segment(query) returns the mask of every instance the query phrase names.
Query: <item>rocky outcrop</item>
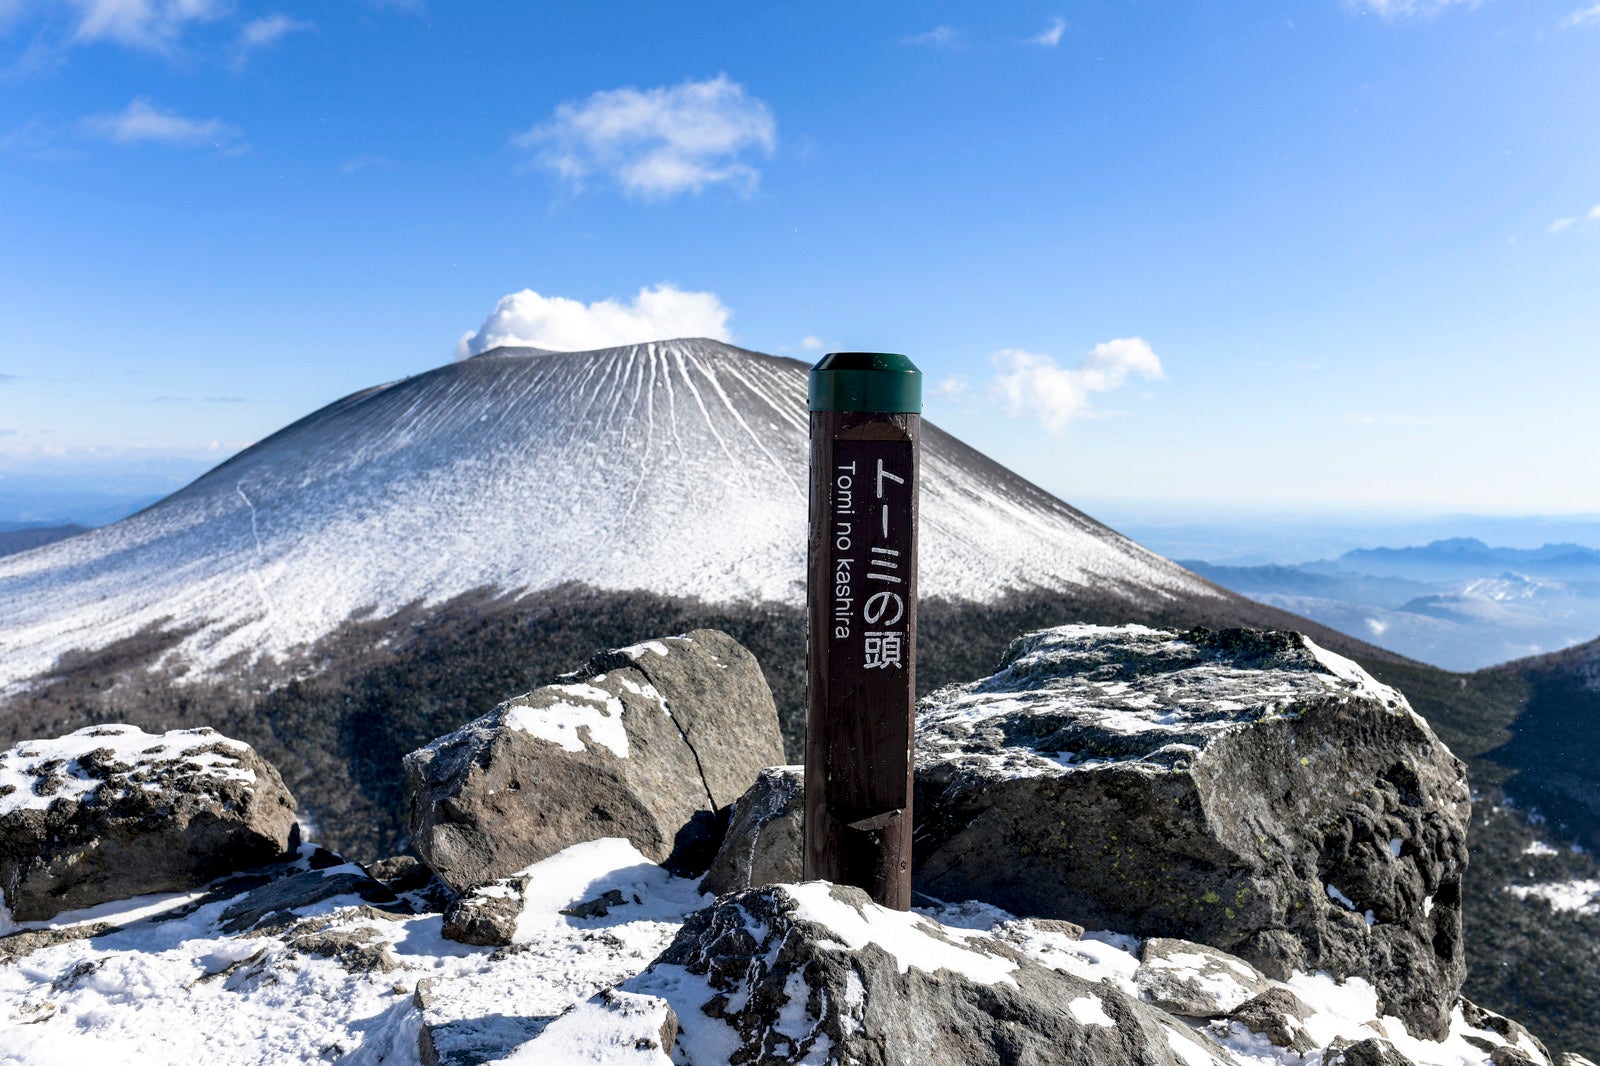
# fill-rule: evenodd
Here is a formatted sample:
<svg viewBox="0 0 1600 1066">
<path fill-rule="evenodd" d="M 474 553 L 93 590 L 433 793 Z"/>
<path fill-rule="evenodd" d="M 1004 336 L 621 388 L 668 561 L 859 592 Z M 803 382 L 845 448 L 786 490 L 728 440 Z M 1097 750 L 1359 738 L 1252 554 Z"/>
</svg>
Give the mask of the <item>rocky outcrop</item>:
<svg viewBox="0 0 1600 1066">
<path fill-rule="evenodd" d="M 1094 983 L 1040 965 L 1003 942 L 983 935 L 946 929 L 927 919 L 878 907 L 861 890 L 813 882 L 737 892 L 690 916 L 672 945 L 638 977 L 620 987 L 575 1007 L 566 1026 L 558 1019 L 527 1050 L 537 1060 L 548 1036 L 570 1041 L 579 1030 L 590 1034 L 577 1049 L 587 1062 L 604 1048 L 645 1045 L 653 1052 L 635 1061 L 662 1064 L 847 1062 L 870 1066 L 898 1066 L 905 1063 L 1093 1063 L 1097 1066 L 1176 1065 L 1236 1062 L 1230 1053 L 1181 1023 L 1105 982 Z M 677 1023 L 677 1059 L 662 1044 L 668 1018 Z"/>
<path fill-rule="evenodd" d="M 128 725 L 99 725 L 58 738 L 23 742 L 0 754 L 0 905 L 17 921 L 44 920 L 61 913 L 143 894 L 188 890 L 229 872 L 274 862 L 290 849 L 295 837 L 295 802 L 276 771 L 247 745 L 203 728 L 153 735 Z"/>
<path fill-rule="evenodd" d="M 781 761 L 781 742 L 772 699 L 756 659 L 725 633 L 702 630 L 649 642 L 598 656 L 583 670 L 501 705 L 489 714 L 405 757 L 411 827 L 417 852 L 455 892 L 511 874 L 576 842 L 624 836 L 651 859 L 703 870 L 716 846 L 713 814 L 736 800 L 765 766 Z"/>
<path fill-rule="evenodd" d="M 443 915 L 441 933 L 445 938 L 462 943 L 483 946 L 503 946 L 512 944 L 523 905 L 528 879 L 524 876 L 500 879 L 474 888 L 462 894 L 450 903 Z"/>
<path fill-rule="evenodd" d="M 918 888 L 941 899 L 983 899 L 1019 914 L 1065 917 L 1092 927 L 1200 941 L 1237 955 L 1277 980 L 1298 969 L 1369 978 L 1379 992 L 1382 1009 L 1403 1019 L 1416 1035 L 1442 1035 L 1464 977 L 1460 908 L 1469 796 L 1463 767 L 1399 693 L 1298 634 L 1247 630 L 1171 632 L 1137 627 L 1071 626 L 1029 634 L 1013 643 L 998 673 L 977 682 L 941 690 L 922 702 L 917 725 Z"/>
<path fill-rule="evenodd" d="M 1549 1053 L 1544 1044 L 1520 1023 L 1484 1008 L 1464 998 L 1459 1004 L 1465 1025 L 1481 1031 L 1482 1036 L 1465 1036 L 1466 1041 L 1490 1053 L 1494 1066 L 1520 1066 L 1551 1061 Z"/>
<path fill-rule="evenodd" d="M 1311 1008 L 1292 992 L 1281 987 L 1273 987 L 1240 1005 L 1229 1015 L 1229 1019 L 1242 1025 L 1250 1032 L 1264 1037 L 1273 1045 L 1301 1055 L 1314 1051 L 1318 1045 L 1306 1029 L 1306 1021 L 1312 1014 Z"/>
<path fill-rule="evenodd" d="M 764 768 L 749 789 L 733 804 L 723 842 L 700 885 L 701 891 L 717 895 L 773 883 L 796 882 L 802 879 L 804 822 L 804 768 L 797 765 Z"/>
<path fill-rule="evenodd" d="M 1172 1013 L 1198 1018 L 1212 1018 L 1226 1015 L 1269 988 L 1268 981 L 1248 963 L 1208 946 L 1171 938 L 1150 938 L 1144 942 L 1141 953 L 1141 965 L 1135 976 L 1135 983 L 1150 1002 Z"/>
<path fill-rule="evenodd" d="M 1321 1060 L 1323 1066 L 1417 1066 L 1414 1062 L 1400 1053 L 1389 1041 L 1379 1038 L 1368 1038 L 1357 1041 L 1337 1040 L 1324 1053 Z"/>
</svg>

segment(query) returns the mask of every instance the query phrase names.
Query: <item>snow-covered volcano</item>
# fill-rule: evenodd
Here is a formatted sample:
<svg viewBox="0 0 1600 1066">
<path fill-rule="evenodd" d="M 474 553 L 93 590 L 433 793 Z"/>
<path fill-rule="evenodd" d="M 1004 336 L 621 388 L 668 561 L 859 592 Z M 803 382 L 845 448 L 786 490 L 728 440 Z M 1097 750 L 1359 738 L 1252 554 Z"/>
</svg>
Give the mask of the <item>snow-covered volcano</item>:
<svg viewBox="0 0 1600 1066">
<path fill-rule="evenodd" d="M 175 653 L 201 673 L 241 656 L 284 655 L 329 633 L 352 616 L 383 617 L 411 603 L 436 603 L 476 589 L 543 590 L 571 581 L 606 590 L 639 590 L 719 604 L 800 603 L 803 595 L 807 497 L 806 364 L 695 338 L 576 353 L 506 347 L 342 399 L 265 439 L 144 512 L 111 526 L 0 561 L 0 690 L 47 670 L 62 652 L 97 648 L 156 625 L 191 630 Z M 1215 587 L 1113 532 L 932 426 L 925 426 L 922 499 L 921 586 L 924 597 L 987 604 L 1015 591 L 1083 592 L 1136 605 L 1224 596 Z"/>
</svg>

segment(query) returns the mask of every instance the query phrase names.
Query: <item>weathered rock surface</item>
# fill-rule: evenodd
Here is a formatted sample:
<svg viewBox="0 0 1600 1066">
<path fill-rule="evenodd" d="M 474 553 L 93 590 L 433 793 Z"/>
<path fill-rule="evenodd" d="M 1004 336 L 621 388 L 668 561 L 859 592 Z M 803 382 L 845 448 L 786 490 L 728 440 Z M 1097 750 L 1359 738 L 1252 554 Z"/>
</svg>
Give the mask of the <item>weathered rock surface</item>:
<svg viewBox="0 0 1600 1066">
<path fill-rule="evenodd" d="M 1252 1033 L 1264 1036 L 1274 1045 L 1299 1054 L 1306 1054 L 1316 1049 L 1317 1043 L 1310 1035 L 1304 1022 L 1312 1015 L 1311 1008 L 1292 992 L 1281 987 L 1273 987 L 1238 1006 L 1229 1016 L 1231 1020 L 1241 1024 Z"/>
<path fill-rule="evenodd" d="M 715 847 L 708 815 L 736 801 L 763 767 L 782 761 L 781 740 L 771 694 L 755 658 L 730 637 L 717 631 L 699 630 L 599 655 L 581 671 L 515 699 L 405 758 L 411 824 L 416 851 L 455 892 L 509 875 L 572 844 L 607 837 L 625 837 L 654 861 L 684 860 L 698 847 L 708 862 Z"/>
<path fill-rule="evenodd" d="M 1321 1066 L 1417 1066 L 1412 1060 L 1399 1053 L 1389 1042 L 1380 1038 L 1369 1038 L 1358 1041 L 1338 1040 L 1323 1053 Z"/>
<path fill-rule="evenodd" d="M 1463 766 L 1397 692 L 1298 634 L 1242 630 L 1173 632 L 1137 627 L 1070 626 L 1030 634 L 1014 642 L 1000 670 L 988 679 L 939 691 L 923 701 L 917 726 L 918 888 L 941 899 L 984 899 L 1019 914 L 1053 916 L 1147 936 L 1177 936 L 1222 948 L 1280 980 L 1296 969 L 1370 978 L 1383 1006 L 1419 1036 L 1440 1037 L 1465 975 L 1460 911 L 1469 797 Z"/>
<path fill-rule="evenodd" d="M 526 877 L 512 877 L 498 880 L 472 889 L 458 897 L 450 904 L 443 915 L 441 933 L 446 938 L 462 943 L 483 946 L 504 946 L 512 943 L 524 903 L 524 893 L 528 882 Z"/>
<path fill-rule="evenodd" d="M 192 889 L 226 873 L 273 862 L 289 850 L 295 835 L 294 801 L 276 770 L 247 745 L 203 728 L 152 735 L 126 724 L 87 727 L 60 738 L 23 742 L 0 754 L 0 904 L 18 921 L 49 919 L 59 913 L 144 894 Z"/>
<path fill-rule="evenodd" d="M 1484 1033 L 1483 1037 L 1466 1036 L 1466 1041 L 1489 1052 L 1494 1066 L 1520 1066 L 1549 1062 L 1551 1057 L 1544 1044 L 1520 1023 L 1482 1007 L 1462 997 L 1459 1003 L 1463 1018 L 1467 1025 Z"/>
<path fill-rule="evenodd" d="M 221 912 L 217 923 L 220 931 L 230 934 L 275 935 L 296 925 L 302 918 L 301 912 L 344 897 L 389 910 L 402 911 L 408 910 L 388 887 L 371 877 L 359 866 L 334 858 L 336 863 L 291 872 L 237 895 Z"/>
<path fill-rule="evenodd" d="M 1173 1013 L 1196 1018 L 1213 1018 L 1228 1014 L 1268 988 L 1268 981 L 1253 967 L 1242 960 L 1207 946 L 1177 939 L 1149 938 L 1142 947 L 1140 967 L 1134 981 L 1152 1003 Z"/>
<path fill-rule="evenodd" d="M 1177 1020 L 1104 982 L 1094 983 L 1039 965 L 998 939 L 944 929 L 920 916 L 881 909 L 858 889 L 815 882 L 753 889 L 721 897 L 716 904 L 691 916 L 670 947 L 640 976 L 620 986 L 629 999 L 594 998 L 579 1008 L 586 1030 L 604 1035 L 607 1047 L 659 1043 L 667 1017 L 677 1021 L 677 1051 L 672 1059 L 664 1049 L 631 1061 L 665 1064 L 845 1062 L 876 1066 L 922 1063 L 1150 1065 L 1235 1062 L 1231 1054 Z M 541 1055 L 547 1035 L 574 1036 L 575 1025 L 558 1030 L 554 1023 L 527 1050 Z M 586 1044 L 577 1050 L 593 1055 L 596 1047 Z"/>
<path fill-rule="evenodd" d="M 804 768 L 797 765 L 764 768 L 746 792 L 733 805 L 722 844 L 700 885 L 701 891 L 717 895 L 767 884 L 797 882 L 803 877 L 804 793 Z"/>
</svg>

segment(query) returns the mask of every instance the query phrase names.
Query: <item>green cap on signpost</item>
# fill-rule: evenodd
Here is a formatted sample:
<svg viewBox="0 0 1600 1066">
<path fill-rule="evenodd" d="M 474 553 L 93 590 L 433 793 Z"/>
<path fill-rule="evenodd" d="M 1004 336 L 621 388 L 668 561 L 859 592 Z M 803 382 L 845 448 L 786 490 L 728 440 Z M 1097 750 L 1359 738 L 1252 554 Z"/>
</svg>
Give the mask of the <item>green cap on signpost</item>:
<svg viewBox="0 0 1600 1066">
<path fill-rule="evenodd" d="M 811 369 L 809 377 L 809 411 L 820 411 L 898 413 L 920 414 L 922 409 L 922 374 L 907 356 L 892 353 L 837 352 L 828 354 Z"/>
</svg>

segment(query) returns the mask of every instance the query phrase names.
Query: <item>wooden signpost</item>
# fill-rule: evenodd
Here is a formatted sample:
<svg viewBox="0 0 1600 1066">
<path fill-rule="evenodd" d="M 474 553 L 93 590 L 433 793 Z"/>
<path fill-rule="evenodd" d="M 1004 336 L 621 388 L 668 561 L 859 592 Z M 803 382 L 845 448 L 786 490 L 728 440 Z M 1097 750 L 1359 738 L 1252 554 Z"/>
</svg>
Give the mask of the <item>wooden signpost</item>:
<svg viewBox="0 0 1600 1066">
<path fill-rule="evenodd" d="M 917 506 L 921 373 L 902 355 L 852 352 L 827 354 L 810 372 L 810 528 L 808 552 L 808 710 L 805 780 L 805 877 L 862 887 L 884 906 L 907 911 L 911 903 L 912 755 L 915 681 Z"/>
</svg>

